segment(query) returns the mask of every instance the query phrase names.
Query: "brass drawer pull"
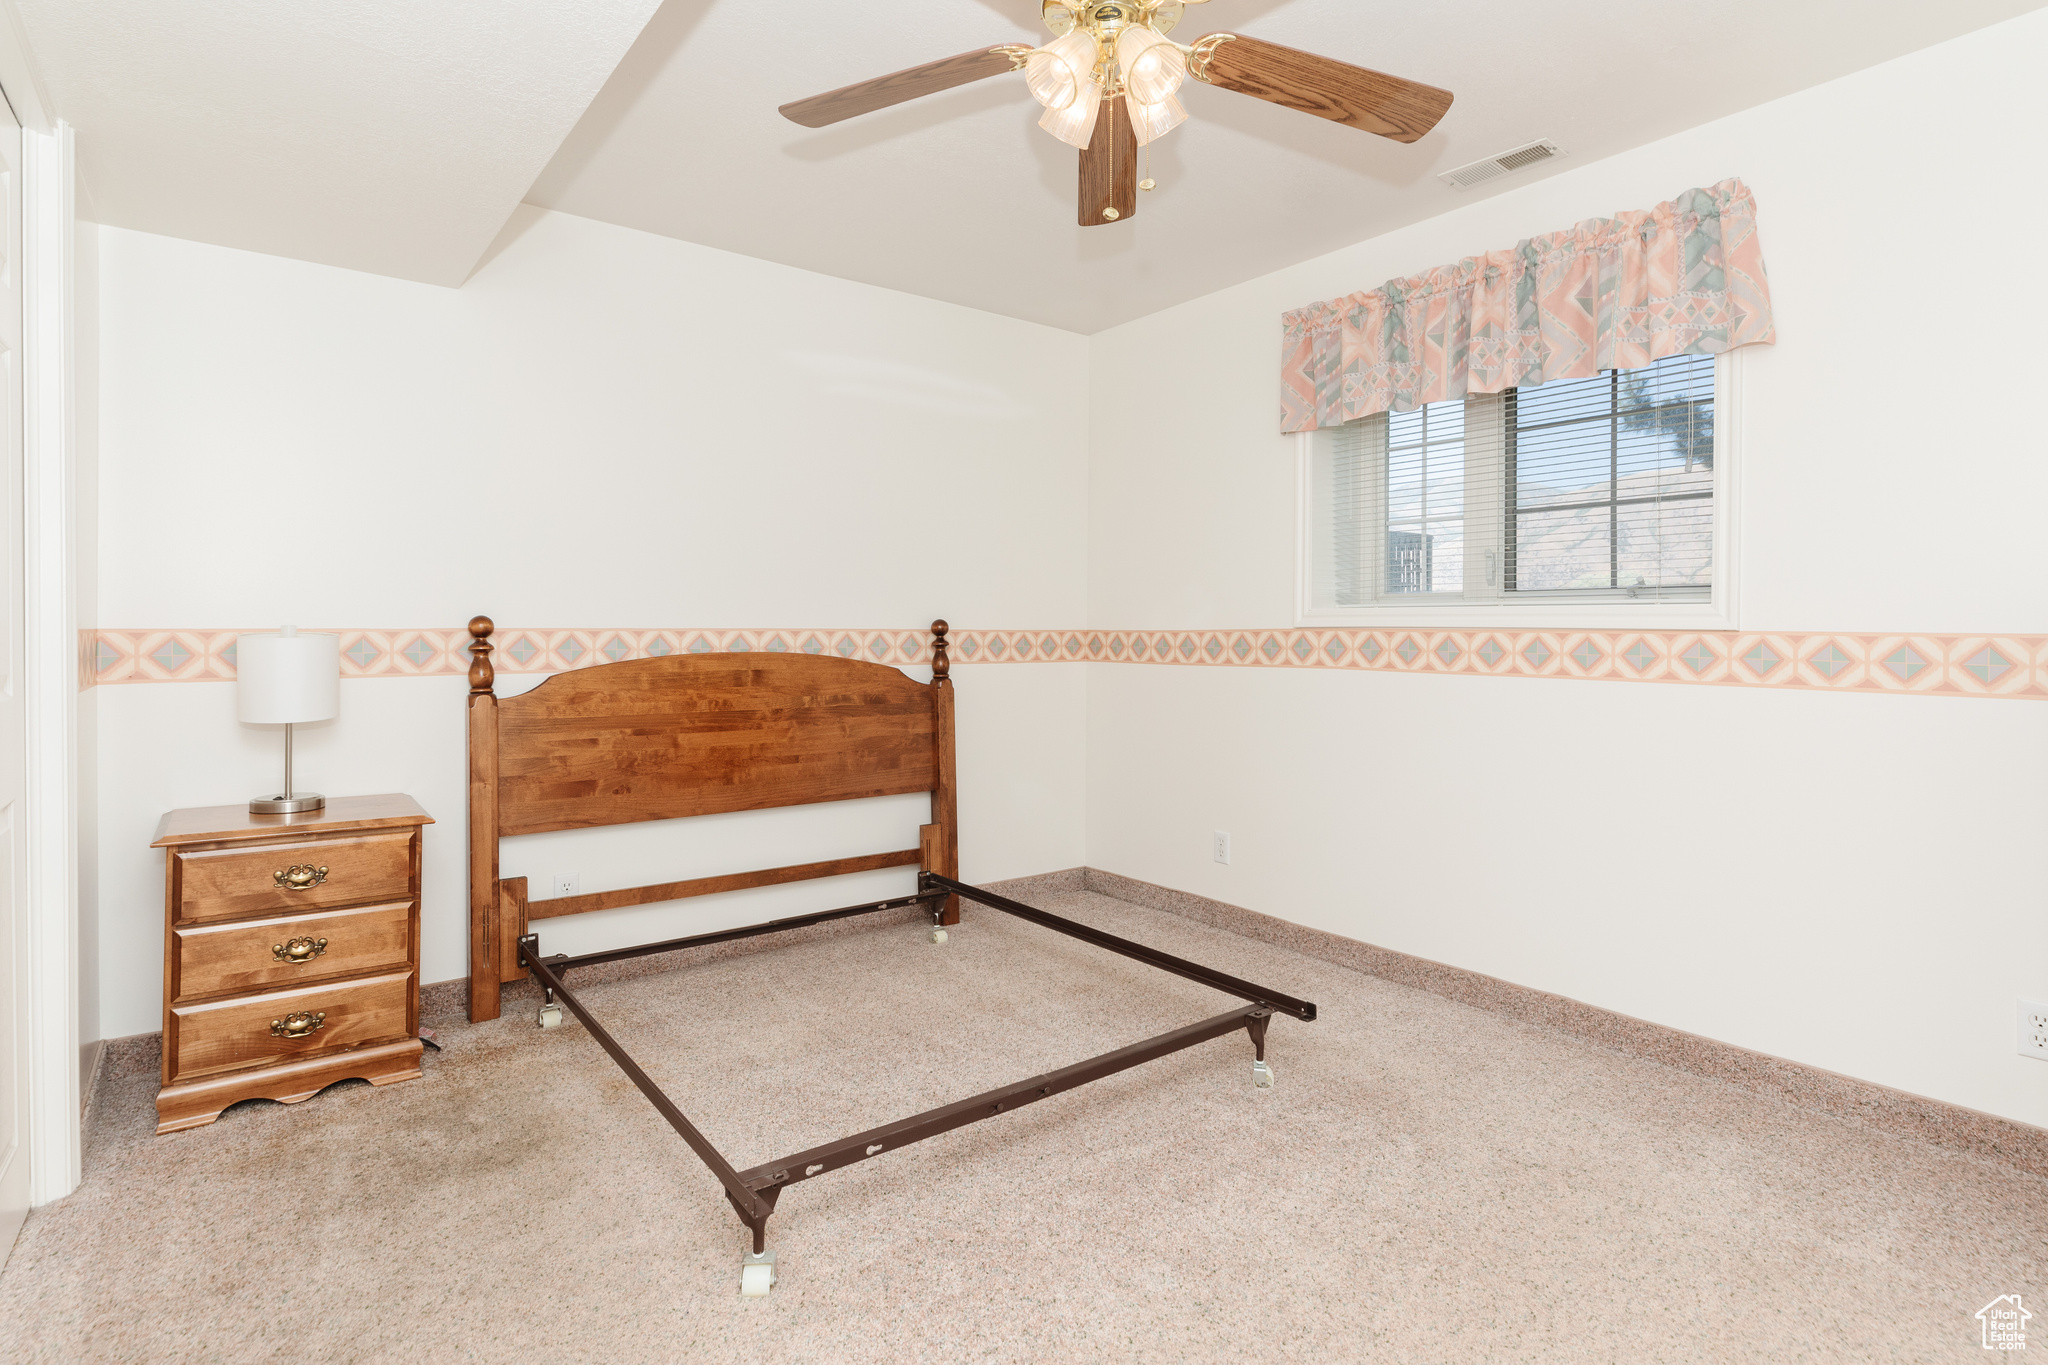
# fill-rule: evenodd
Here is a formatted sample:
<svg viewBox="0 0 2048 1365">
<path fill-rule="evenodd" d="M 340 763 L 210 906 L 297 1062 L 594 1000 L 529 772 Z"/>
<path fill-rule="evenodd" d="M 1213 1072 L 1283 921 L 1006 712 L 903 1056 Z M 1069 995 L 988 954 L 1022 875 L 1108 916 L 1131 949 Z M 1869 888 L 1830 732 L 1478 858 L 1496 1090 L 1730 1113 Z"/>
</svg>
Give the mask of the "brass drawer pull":
<svg viewBox="0 0 2048 1365">
<path fill-rule="evenodd" d="M 315 939 L 302 935 L 273 946 L 273 956 L 277 961 L 295 964 L 304 964 L 321 955 L 326 951 L 329 941 L 325 938 Z"/>
<path fill-rule="evenodd" d="M 275 1036 L 286 1038 L 299 1038 L 308 1037 L 318 1032 L 324 1025 L 326 1013 L 297 1012 L 271 1022 L 270 1032 Z"/>
<path fill-rule="evenodd" d="M 309 864 L 297 864 L 274 872 L 274 881 L 277 887 L 287 890 L 302 891 L 321 884 L 326 880 L 328 870 L 326 866 L 315 867 Z"/>
</svg>

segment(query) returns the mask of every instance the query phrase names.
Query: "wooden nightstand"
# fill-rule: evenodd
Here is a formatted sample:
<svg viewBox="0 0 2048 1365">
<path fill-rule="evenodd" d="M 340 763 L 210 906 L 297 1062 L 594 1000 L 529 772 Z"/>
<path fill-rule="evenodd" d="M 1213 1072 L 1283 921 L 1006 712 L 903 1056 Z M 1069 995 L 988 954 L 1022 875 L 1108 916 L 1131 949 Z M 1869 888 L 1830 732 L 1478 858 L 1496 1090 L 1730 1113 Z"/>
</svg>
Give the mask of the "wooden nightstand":
<svg viewBox="0 0 2048 1365">
<path fill-rule="evenodd" d="M 252 815 L 244 805 L 174 810 L 164 817 L 152 847 L 166 849 L 166 922 L 162 1089 L 158 1096 L 159 1134 L 212 1123 L 226 1106 L 251 1097 L 297 1103 L 336 1081 L 358 1077 L 380 1085 L 419 1077 L 418 972 L 421 835 L 432 818 L 407 795 L 332 798 L 321 811 L 290 815 Z"/>
</svg>

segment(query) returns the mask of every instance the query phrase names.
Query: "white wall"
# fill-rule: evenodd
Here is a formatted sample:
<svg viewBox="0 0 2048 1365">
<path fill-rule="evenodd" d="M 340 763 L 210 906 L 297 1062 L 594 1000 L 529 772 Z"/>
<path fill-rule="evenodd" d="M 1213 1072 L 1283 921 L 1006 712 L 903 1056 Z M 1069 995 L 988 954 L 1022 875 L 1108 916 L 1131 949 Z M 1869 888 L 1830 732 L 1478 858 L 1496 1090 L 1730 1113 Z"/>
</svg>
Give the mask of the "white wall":
<svg viewBox="0 0 2048 1365">
<path fill-rule="evenodd" d="M 2048 1125 L 2048 1067 L 2016 1055 L 2015 997 L 2048 998 L 2048 886 L 2039 875 L 2048 709 L 2039 703 L 1793 694 L 1649 685 L 1089 665 L 1089 864 L 1189 890 L 1822 1067 Z M 2035 14 L 1544 181 L 1093 337 L 1094 373 L 1145 373 L 1144 385 L 1096 387 L 1091 422 L 1089 624 L 1097 628 L 1269 627 L 1293 619 L 1295 445 L 1276 433 L 1279 313 L 1737 174 L 1756 192 L 1781 341 L 1742 354 L 1741 629 L 2038 633 L 2048 629 L 2038 519 L 2048 491 L 2032 378 L 2048 361 L 2048 277 L 2028 268 L 2048 190 L 2011 157 L 2048 134 L 2036 73 L 2048 52 L 2048 14 Z M 1208 834 L 1235 834 L 1233 866 L 1209 862 Z"/>
<path fill-rule="evenodd" d="M 1085 414 L 1059 397 L 1086 384 L 1087 341 L 1068 333 L 552 213 L 523 209 L 494 258 L 457 291 L 102 227 L 100 621 L 107 627 L 454 626 L 478 612 L 527 626 L 915 626 L 943 614 L 958 625 L 1078 621 L 1084 611 Z M 100 1035 L 147 1032 L 160 1026 L 162 857 L 146 847 L 165 809 L 242 800 L 277 783 L 278 735 L 236 725 L 231 683 L 99 687 Z M 1084 670 L 1069 666 L 965 667 L 958 677 L 964 870 L 988 879 L 1080 863 Z M 345 681 L 339 721 L 300 730 L 300 784 L 332 794 L 405 789 L 439 818 L 427 840 L 422 979 L 465 974 L 463 683 L 454 678 Z M 846 904 L 909 882 L 897 873 L 690 903 L 664 912 L 677 933 L 795 905 Z M 573 857 L 585 892 L 636 880 L 586 861 L 604 849 L 508 853 L 507 873 L 551 871 Z M 729 821 L 715 845 L 678 838 L 676 877 L 764 836 Z M 849 803 L 814 836 L 855 839 L 868 816 Z M 590 916 L 564 933 L 602 936 L 608 916 Z M 782 861 L 833 855 L 790 840 Z"/>
<path fill-rule="evenodd" d="M 517 625 L 910 625 L 941 613 L 968 625 L 1282 626 L 1292 612 L 1294 446 L 1275 432 L 1279 312 L 1738 173 L 1756 190 L 1783 341 L 1744 355 L 1741 624 L 1746 630 L 2048 631 L 2034 521 L 2048 489 L 2026 386 L 2042 361 L 2043 277 L 2025 267 L 2048 191 L 2010 157 L 2048 129 L 2033 77 L 2048 48 L 2048 15 L 2035 15 L 1536 184 L 1090 339 L 557 215 L 523 212 L 500 252 L 459 292 L 103 229 L 100 621 L 107 626 L 450 625 L 480 610 Z M 1755 1048 L 2036 1123 L 2048 1123 L 2048 1068 L 2015 1055 L 2014 997 L 2048 997 L 2048 908 L 2036 869 L 2048 707 L 2029 703 L 1385 674 L 1047 665 L 959 669 L 965 871 L 986 879 L 1090 862 Z M 161 861 L 145 847 L 162 810 L 241 799 L 275 781 L 276 737 L 235 726 L 228 684 L 98 688 L 100 1032 L 117 1036 L 158 1026 Z M 302 735 L 302 776 L 327 792 L 409 789 L 443 820 L 429 833 L 425 979 L 463 972 L 461 684 L 453 678 L 346 682 L 341 720 Z M 767 831 L 748 816 L 629 845 L 581 834 L 508 847 L 507 872 L 579 871 L 583 890 L 739 863 L 783 837 L 852 843 L 917 816 L 897 802 Z M 707 925 L 818 903 L 804 888 L 577 921 L 577 942 Z M 1212 828 L 1235 834 L 1233 866 L 1207 860 Z M 1088 374 L 1145 374 L 1143 385 L 1088 384 Z"/>
</svg>

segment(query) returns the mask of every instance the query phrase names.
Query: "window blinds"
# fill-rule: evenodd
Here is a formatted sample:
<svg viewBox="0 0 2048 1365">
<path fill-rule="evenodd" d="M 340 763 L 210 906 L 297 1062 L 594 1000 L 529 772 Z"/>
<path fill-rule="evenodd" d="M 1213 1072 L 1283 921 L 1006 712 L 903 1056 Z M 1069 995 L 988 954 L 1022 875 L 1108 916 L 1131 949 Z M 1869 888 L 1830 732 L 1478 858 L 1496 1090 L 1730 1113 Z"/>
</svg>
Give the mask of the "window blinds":
<svg viewBox="0 0 2048 1365">
<path fill-rule="evenodd" d="M 1317 518 L 1328 552 L 1318 556 L 1319 599 L 1340 607 L 1452 599 L 1701 601 L 1709 596 L 1713 571 L 1714 357 L 1676 356 L 1649 366 L 1366 417 L 1327 431 L 1317 462 Z"/>
<path fill-rule="evenodd" d="M 1508 503 L 1504 526 L 1505 587 L 1522 592 L 1606 590 L 1629 596 L 1666 597 L 1711 587 L 1713 536 L 1713 356 L 1679 356 L 1645 368 L 1557 382 L 1504 393 L 1506 444 L 1502 482 Z"/>
</svg>

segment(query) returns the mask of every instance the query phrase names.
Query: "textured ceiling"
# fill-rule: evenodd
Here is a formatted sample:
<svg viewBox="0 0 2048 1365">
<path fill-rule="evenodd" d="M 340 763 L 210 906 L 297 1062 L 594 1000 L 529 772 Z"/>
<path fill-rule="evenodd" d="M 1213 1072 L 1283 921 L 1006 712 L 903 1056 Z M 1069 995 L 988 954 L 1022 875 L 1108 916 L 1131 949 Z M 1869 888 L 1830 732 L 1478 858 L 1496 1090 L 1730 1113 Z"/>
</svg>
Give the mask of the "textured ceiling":
<svg viewBox="0 0 2048 1365">
<path fill-rule="evenodd" d="M 78 127 L 82 177 L 100 222 L 447 285 L 467 278 L 519 201 L 1088 333 L 2039 7 L 2048 0 L 1734 0 L 1706 4 L 1499 0 L 1218 0 L 1191 8 L 1177 38 L 1229 28 L 1447 87 L 1459 98 L 1440 128 L 1410 147 L 1191 82 L 1188 123 L 1156 145 L 1136 219 L 1103 228 L 1074 226 L 1075 152 L 1040 131 L 1021 77 L 1003 76 L 817 131 L 780 119 L 778 104 L 945 55 L 1042 36 L 1035 0 L 926 0 L 916 5 L 807 0 L 536 0 L 16 0 L 56 111 Z M 1539 136 L 1557 140 L 1568 158 L 1459 194 L 1434 174 Z"/>
<path fill-rule="evenodd" d="M 770 4 L 755 0 L 668 0 L 527 197 L 545 207 L 1088 333 L 1254 277 L 1585 161 L 1600 158 L 2041 6 L 2043 0 L 1731 0 L 1710 4 L 1500 0 L 1219 0 L 1190 8 L 1176 38 L 1232 29 L 1452 89 L 1458 100 L 1438 130 L 1409 147 L 1213 88 L 1189 86 L 1190 121 L 1154 146 L 1151 171 L 1161 188 L 1141 196 L 1135 221 L 1083 230 L 1074 224 L 1076 154 L 1033 126 L 1038 111 L 1019 77 L 999 77 L 817 131 L 779 118 L 779 103 L 980 46 L 1043 39 L 1035 0 L 929 0 L 921 5 Z M 1435 173 L 1541 136 L 1557 140 L 1569 157 L 1461 194 L 1441 184 Z"/>
<path fill-rule="evenodd" d="M 63 0 L 16 0 L 55 110 L 77 128 L 81 175 L 99 222 L 446 285 L 462 282 L 635 39 L 659 0 Z"/>
</svg>

